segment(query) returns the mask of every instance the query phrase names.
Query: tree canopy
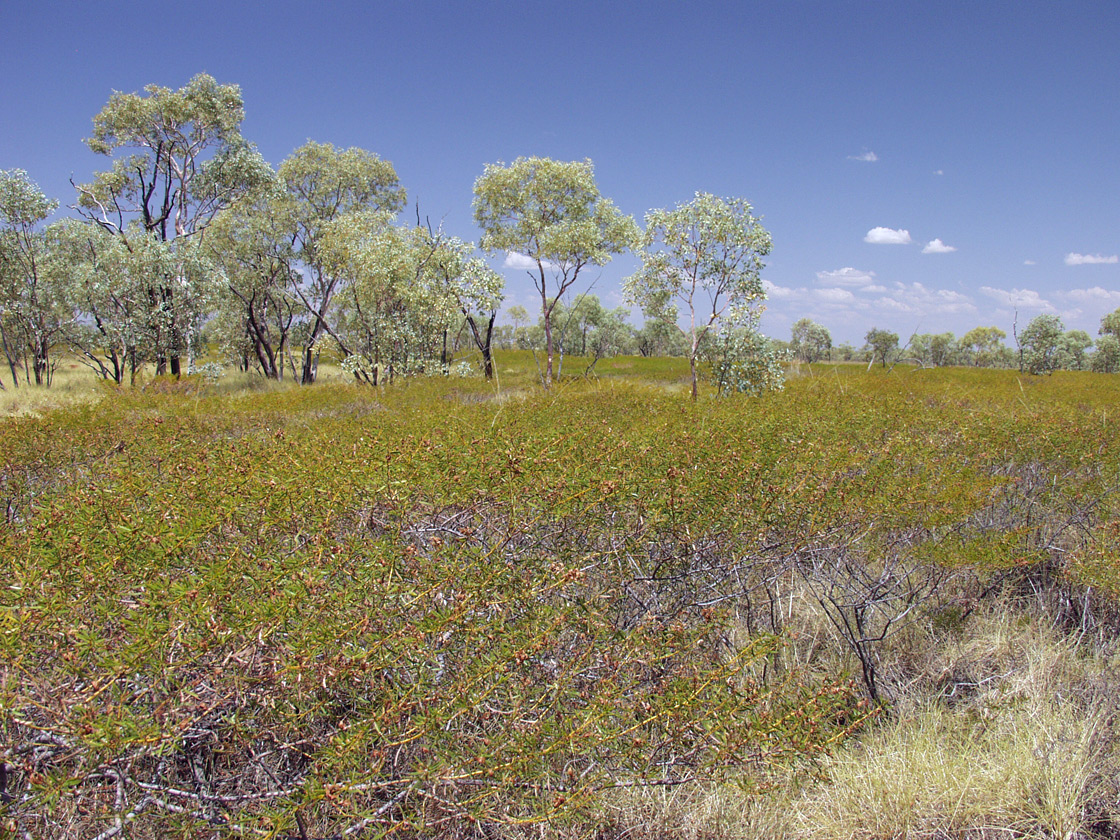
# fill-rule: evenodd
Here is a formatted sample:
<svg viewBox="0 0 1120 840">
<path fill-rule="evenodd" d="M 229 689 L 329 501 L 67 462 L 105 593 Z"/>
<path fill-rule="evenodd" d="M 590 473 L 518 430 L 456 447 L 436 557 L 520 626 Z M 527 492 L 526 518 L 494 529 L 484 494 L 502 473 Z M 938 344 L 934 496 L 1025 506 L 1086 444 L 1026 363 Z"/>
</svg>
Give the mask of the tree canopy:
<svg viewBox="0 0 1120 840">
<path fill-rule="evenodd" d="M 489 254 L 520 254 L 533 267 L 528 271 L 541 298 L 541 310 L 545 328 L 547 364 L 542 380 L 547 388 L 554 377 L 554 348 L 550 315 L 557 302 L 575 284 L 582 270 L 589 265 L 603 265 L 631 247 L 638 233 L 633 219 L 620 212 L 611 201 L 600 194 L 591 160 L 563 162 L 537 157 L 520 157 L 510 164 L 488 164 L 474 186 L 474 218 L 482 231 L 481 248 Z"/>
<path fill-rule="evenodd" d="M 646 229 L 637 242 L 641 268 L 623 283 L 627 300 L 640 306 L 647 317 L 676 324 L 679 306 L 686 308 L 688 324 L 681 328 L 691 340 L 689 353 L 693 399 L 698 395 L 697 361 L 704 340 L 725 311 L 737 326 L 751 322 L 753 308 L 766 297 L 760 274 L 773 242 L 746 199 L 726 199 L 698 191 L 693 200 L 672 210 L 657 209 L 646 214 Z"/>
</svg>

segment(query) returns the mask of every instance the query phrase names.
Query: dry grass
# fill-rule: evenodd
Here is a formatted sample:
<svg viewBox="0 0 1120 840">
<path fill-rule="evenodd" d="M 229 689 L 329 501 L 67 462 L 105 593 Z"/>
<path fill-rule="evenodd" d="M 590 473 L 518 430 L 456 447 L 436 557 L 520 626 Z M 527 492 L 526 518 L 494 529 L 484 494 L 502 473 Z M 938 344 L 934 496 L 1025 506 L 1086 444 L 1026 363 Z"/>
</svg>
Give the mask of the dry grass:
<svg viewBox="0 0 1120 840">
<path fill-rule="evenodd" d="M 85 367 L 74 361 L 66 360 L 56 370 L 53 384 L 49 387 L 39 387 L 21 382 L 18 388 L 13 386 L 9 377 L 4 377 L 4 390 L 0 392 L 0 417 L 11 417 L 41 415 L 54 410 L 97 399 L 104 393 L 97 378 Z"/>
<path fill-rule="evenodd" d="M 997 602 L 963 622 L 916 622 L 881 652 L 883 669 L 906 681 L 894 684 L 895 703 L 881 724 L 815 769 L 806 767 L 780 780 L 751 779 L 741 785 L 625 791 L 610 800 L 604 814 L 606 837 L 707 840 L 799 839 L 804 840 L 948 840 L 952 838 L 1030 838 L 1034 840 L 1084 840 L 1120 837 L 1120 725 L 1115 716 L 1120 692 L 1120 653 L 1082 647 L 1043 616 L 1030 616 L 1010 603 Z M 850 656 L 810 597 L 793 590 L 785 599 L 787 631 L 793 638 L 783 651 L 786 668 L 815 670 L 851 666 Z"/>
<path fill-rule="evenodd" d="M 1060 838 L 1064 840 L 1112 835 L 1120 828 L 1117 783 L 1120 760 L 1114 716 L 1118 680 L 1116 656 L 1087 655 L 1043 622 L 1017 618 L 997 609 L 973 622 L 960 636 L 943 639 L 897 706 L 897 714 L 879 729 L 826 763 L 826 781 L 794 804 L 797 838 L 837 839 L 987 837 Z"/>
</svg>

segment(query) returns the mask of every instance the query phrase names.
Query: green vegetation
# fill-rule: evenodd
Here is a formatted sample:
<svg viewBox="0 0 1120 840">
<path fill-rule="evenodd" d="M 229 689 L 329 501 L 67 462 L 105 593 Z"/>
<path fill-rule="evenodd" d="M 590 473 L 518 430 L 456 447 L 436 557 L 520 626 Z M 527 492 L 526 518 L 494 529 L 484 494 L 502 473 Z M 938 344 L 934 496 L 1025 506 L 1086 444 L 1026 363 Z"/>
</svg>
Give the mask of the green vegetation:
<svg viewBox="0 0 1120 840">
<path fill-rule="evenodd" d="M 400 379 L 394 388 L 347 385 L 240 387 L 229 378 L 142 379 L 139 388 L 108 386 L 101 399 L 0 423 L 0 553 L 8 566 L 0 598 L 0 831 L 16 837 L 863 837 L 1110 837 L 1117 830 L 1116 599 L 1120 594 L 1117 404 L 1120 381 L 1084 372 L 1030 378 L 1010 371 L 803 365 L 784 390 L 749 398 L 691 400 L 688 360 L 617 357 L 541 391 L 530 352 L 497 353 L 494 382 L 480 376 Z"/>
</svg>

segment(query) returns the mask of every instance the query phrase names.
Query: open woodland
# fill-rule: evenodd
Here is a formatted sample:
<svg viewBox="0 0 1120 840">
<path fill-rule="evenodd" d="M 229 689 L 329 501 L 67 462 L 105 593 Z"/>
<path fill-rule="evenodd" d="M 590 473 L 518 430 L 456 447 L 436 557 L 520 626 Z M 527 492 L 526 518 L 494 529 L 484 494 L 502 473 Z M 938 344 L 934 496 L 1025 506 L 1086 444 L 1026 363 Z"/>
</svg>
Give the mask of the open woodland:
<svg viewBox="0 0 1120 840">
<path fill-rule="evenodd" d="M 6 399 L 51 398 L 49 406 L 9 406 L 0 427 L 0 554 L 6 566 L 0 601 L 0 835 L 24 838 L 740 838 L 1087 838 L 1120 836 L 1120 751 L 1118 745 L 1120 546 L 1120 380 L 1109 375 L 1060 371 L 1042 378 L 1006 370 L 805 365 L 789 370 L 785 390 L 715 400 L 709 384 L 693 402 L 688 359 L 618 357 L 600 360 L 590 378 L 563 376 L 543 391 L 529 352 L 497 351 L 493 382 L 479 376 L 405 377 L 377 389 L 323 376 L 313 389 L 245 377 L 140 378 L 136 387 L 72 384 L 60 375 L 51 391 L 20 390 Z"/>
</svg>

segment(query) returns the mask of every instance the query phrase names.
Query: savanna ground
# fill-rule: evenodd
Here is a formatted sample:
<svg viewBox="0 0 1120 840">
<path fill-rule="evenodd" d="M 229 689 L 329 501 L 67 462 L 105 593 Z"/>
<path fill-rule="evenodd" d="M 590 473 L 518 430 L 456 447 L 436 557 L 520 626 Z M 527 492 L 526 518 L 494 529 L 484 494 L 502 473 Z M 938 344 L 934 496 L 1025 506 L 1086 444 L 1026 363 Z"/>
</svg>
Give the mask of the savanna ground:
<svg viewBox="0 0 1120 840">
<path fill-rule="evenodd" d="M 0 836 L 47 838 L 277 837 L 630 838 L 1082 838 L 1120 836 L 1120 752 L 1118 745 L 1120 546 L 1120 378 L 1086 373 L 1027 378 L 1008 371 L 814 366 L 794 371 L 785 391 L 754 398 L 688 400 L 682 360 L 613 359 L 541 393 L 527 354 L 499 354 L 497 385 L 474 378 L 415 379 L 377 390 L 339 383 L 300 389 L 234 378 L 149 381 L 134 389 L 96 389 L 72 370 L 49 393 L 25 389 L 0 394 L 0 558 Z"/>
</svg>

